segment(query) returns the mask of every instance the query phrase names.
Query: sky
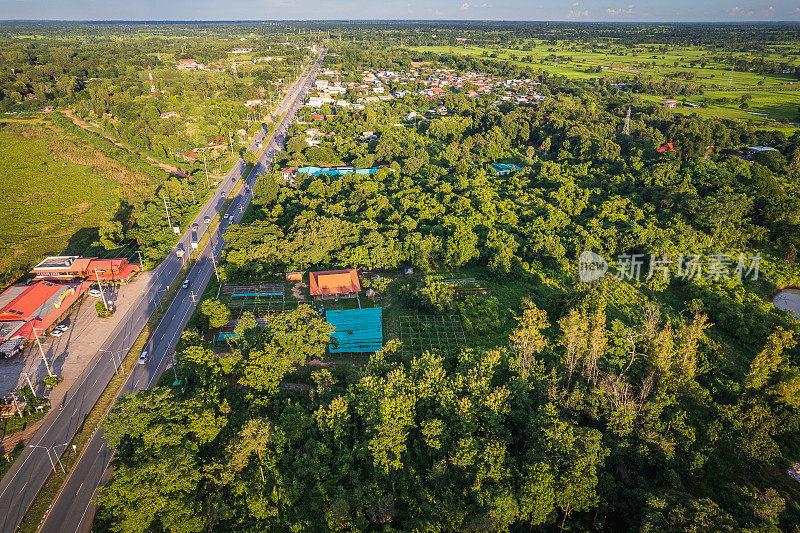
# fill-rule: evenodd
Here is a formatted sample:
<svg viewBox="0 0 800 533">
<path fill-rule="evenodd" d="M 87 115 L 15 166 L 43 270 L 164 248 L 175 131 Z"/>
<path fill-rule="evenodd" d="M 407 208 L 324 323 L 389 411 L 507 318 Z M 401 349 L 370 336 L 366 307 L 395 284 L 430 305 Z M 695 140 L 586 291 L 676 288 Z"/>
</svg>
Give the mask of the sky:
<svg viewBox="0 0 800 533">
<path fill-rule="evenodd" d="M 49 20 L 345 20 L 384 20 L 389 19 L 550 21 L 693 22 L 800 21 L 800 3 L 796 0 L 674 0 L 642 3 L 635 0 L 352 0 L 32 0 L 0 0 L 0 19 Z"/>
</svg>

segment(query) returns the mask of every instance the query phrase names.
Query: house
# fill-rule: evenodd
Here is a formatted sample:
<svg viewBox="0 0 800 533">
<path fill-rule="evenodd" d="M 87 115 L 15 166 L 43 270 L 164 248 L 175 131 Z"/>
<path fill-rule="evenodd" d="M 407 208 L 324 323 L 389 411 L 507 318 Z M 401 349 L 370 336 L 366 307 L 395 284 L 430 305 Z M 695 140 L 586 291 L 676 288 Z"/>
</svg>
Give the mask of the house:
<svg viewBox="0 0 800 533">
<path fill-rule="evenodd" d="M 302 281 L 302 275 L 303 275 L 302 271 L 290 271 L 292 272 L 287 272 L 285 275 L 285 280 L 288 281 Z"/>
<path fill-rule="evenodd" d="M 202 67 L 197 63 L 195 59 L 180 59 L 177 64 L 176 68 L 180 70 L 196 70 Z"/>
<path fill-rule="evenodd" d="M 161 114 L 160 117 L 161 119 L 180 118 L 182 117 L 176 112 L 174 111 L 169 111 Z"/>
<path fill-rule="evenodd" d="M 246 101 L 244 105 L 247 107 L 254 107 L 262 104 L 262 100 L 260 99 L 250 99 Z"/>
<path fill-rule="evenodd" d="M 318 89 L 322 90 L 327 89 L 329 85 L 329 81 L 325 80 L 316 80 L 315 83 L 315 87 Z"/>
<path fill-rule="evenodd" d="M 677 101 L 674 99 L 665 99 L 662 104 L 668 108 L 675 108 L 677 105 Z"/>
<path fill-rule="evenodd" d="M 517 171 L 521 170 L 521 167 L 517 167 L 516 165 L 512 164 L 492 164 L 492 168 L 497 176 L 509 175 L 513 171 Z"/>
<path fill-rule="evenodd" d="M 286 167 L 280 170 L 281 177 L 286 181 L 292 183 L 297 173 L 298 169 L 297 167 Z"/>
<path fill-rule="evenodd" d="M 676 152 L 678 151 L 674 148 L 673 143 L 669 142 L 670 143 L 664 143 L 656 150 L 660 153 L 663 153 L 668 151 L 671 152 Z"/>
<path fill-rule="evenodd" d="M 346 297 L 356 297 L 361 288 L 356 269 L 347 269 L 345 270 L 335 270 L 329 271 L 311 272 L 309 276 L 310 282 L 310 295 L 318 299 Z"/>
</svg>

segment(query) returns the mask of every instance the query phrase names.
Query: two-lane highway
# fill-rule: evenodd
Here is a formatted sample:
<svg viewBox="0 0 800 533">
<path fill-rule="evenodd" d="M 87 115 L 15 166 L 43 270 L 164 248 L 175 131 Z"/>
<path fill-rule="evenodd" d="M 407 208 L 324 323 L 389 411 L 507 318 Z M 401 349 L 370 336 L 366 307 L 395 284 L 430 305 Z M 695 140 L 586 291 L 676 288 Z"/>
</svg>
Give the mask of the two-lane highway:
<svg viewBox="0 0 800 533">
<path fill-rule="evenodd" d="M 171 357 L 176 345 L 199 300 L 198 295 L 202 293 L 215 271 L 211 256 L 219 258 L 225 245 L 222 235 L 230 224 L 222 221 L 186 278 L 190 283 L 190 289 L 181 289 L 172 302 L 146 347 L 150 355 L 146 363 L 135 367 L 121 390 L 121 395 L 153 387 Z M 109 475 L 108 469 L 114 451 L 107 447 L 102 430 L 98 430 L 84 448 L 69 477 L 55 501 L 41 529 L 42 532 L 59 532 L 90 531 L 96 508 L 93 499 L 102 484 Z M 321 55 L 289 92 L 278 110 L 278 116 L 282 107 L 288 110 L 276 127 L 257 163 L 246 179 L 245 184 L 252 190 L 258 175 L 269 170 L 275 154 L 282 149 L 282 142 L 294 116 L 301 105 L 315 79 L 323 56 Z M 234 218 L 234 223 L 239 222 L 252 198 L 252 193 L 247 193 L 243 186 L 227 210 Z"/>
</svg>

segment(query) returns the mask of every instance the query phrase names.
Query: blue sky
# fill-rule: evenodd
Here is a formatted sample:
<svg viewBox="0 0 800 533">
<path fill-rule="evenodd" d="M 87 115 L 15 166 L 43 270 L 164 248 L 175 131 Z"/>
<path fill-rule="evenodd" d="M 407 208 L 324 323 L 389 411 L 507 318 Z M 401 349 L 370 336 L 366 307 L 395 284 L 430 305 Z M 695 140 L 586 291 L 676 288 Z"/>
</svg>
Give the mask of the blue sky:
<svg viewBox="0 0 800 533">
<path fill-rule="evenodd" d="M 405 0 L 122 0 L 0 0 L 0 19 L 111 20 L 271 20 L 280 19 L 303 20 L 338 19 L 418 19 L 600 21 L 732 21 L 800 21 L 800 3 L 796 0 L 755 1 L 741 0 L 673 0 L 641 3 L 636 0 Z"/>
</svg>

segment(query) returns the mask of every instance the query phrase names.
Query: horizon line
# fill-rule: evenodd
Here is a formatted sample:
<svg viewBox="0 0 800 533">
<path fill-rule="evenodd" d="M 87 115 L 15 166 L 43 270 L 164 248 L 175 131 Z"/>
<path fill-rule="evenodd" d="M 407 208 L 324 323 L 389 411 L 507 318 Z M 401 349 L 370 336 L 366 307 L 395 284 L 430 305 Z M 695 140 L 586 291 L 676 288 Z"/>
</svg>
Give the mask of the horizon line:
<svg viewBox="0 0 800 533">
<path fill-rule="evenodd" d="M 800 25 L 800 20 L 707 20 L 685 21 L 633 20 L 581 20 L 559 19 L 527 20 L 497 19 L 356 19 L 104 19 L 0 19 L 0 24 L 7 23 L 82 23 L 93 24 L 126 23 L 132 24 L 163 23 L 175 24 L 180 23 L 204 24 L 209 23 L 404 23 L 484 23 L 532 24 L 553 23 L 576 24 L 733 24 L 737 25 L 756 24 L 787 24 Z"/>
</svg>

